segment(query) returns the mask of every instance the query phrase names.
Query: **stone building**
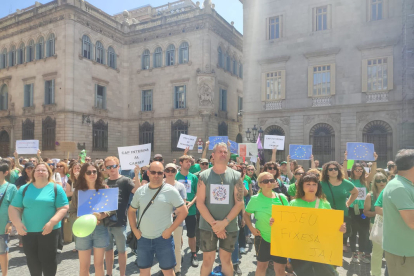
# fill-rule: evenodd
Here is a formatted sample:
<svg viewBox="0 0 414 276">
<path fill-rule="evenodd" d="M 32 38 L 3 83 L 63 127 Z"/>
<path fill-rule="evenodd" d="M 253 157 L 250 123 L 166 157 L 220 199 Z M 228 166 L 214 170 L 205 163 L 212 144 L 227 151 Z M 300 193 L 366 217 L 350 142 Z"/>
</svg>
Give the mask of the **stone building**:
<svg viewBox="0 0 414 276">
<path fill-rule="evenodd" d="M 387 160 L 392 160 L 399 148 L 414 148 L 414 127 L 413 56 L 414 36 L 413 19 L 414 9 L 412 1 L 400 0 L 349 0 L 345 1 L 319 0 L 310 0 L 305 4 L 299 0 L 285 1 L 241 0 L 244 6 L 244 95 L 243 126 L 245 131 L 255 124 L 262 127 L 264 134 L 285 135 L 286 139 L 285 151 L 278 151 L 278 160 L 284 160 L 288 154 L 288 144 L 312 144 L 315 158 L 323 163 L 332 160 L 342 161 L 347 142 L 367 142 L 375 144 L 375 149 L 379 156 L 379 165 L 384 167 Z"/>
<path fill-rule="evenodd" d="M 182 154 L 182 150 L 176 148 L 179 135 L 185 133 L 199 137 L 204 141 L 214 135 L 228 135 L 230 139 L 241 138 L 242 127 L 240 113 L 243 92 L 242 35 L 216 12 L 212 3 L 208 1 L 194 3 L 190 0 L 181 0 L 158 7 L 145 6 L 111 16 L 82 0 L 56 0 L 43 5 L 39 3 L 10 15 L 0 20 L 0 157 L 13 154 L 16 139 L 38 139 L 44 156 L 62 158 L 67 155 L 58 144 L 62 141 L 75 141 L 79 150 L 83 148 L 94 158 L 117 154 L 117 147 L 149 143 L 153 144 L 153 152 L 162 153 L 167 161 Z M 200 156 L 195 149 L 191 154 Z"/>
</svg>

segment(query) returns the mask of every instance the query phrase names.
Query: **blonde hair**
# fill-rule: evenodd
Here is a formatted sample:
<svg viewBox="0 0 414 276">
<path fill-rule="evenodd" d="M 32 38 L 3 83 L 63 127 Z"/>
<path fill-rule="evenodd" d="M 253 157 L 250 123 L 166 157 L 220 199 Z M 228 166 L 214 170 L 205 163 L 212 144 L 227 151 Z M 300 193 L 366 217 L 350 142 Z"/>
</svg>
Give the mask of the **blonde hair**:
<svg viewBox="0 0 414 276">
<path fill-rule="evenodd" d="M 378 187 L 377 189 L 376 183 L 376 179 L 378 179 L 382 178 L 386 180 L 387 180 L 386 185 L 388 182 L 388 180 L 386 175 L 385 175 L 381 172 L 377 172 L 374 176 L 372 181 L 371 184 L 371 190 L 374 194 L 375 195 L 379 194 Z"/>
<path fill-rule="evenodd" d="M 267 176 L 271 176 L 273 179 L 274 177 L 271 173 L 267 172 L 263 172 L 261 173 L 260 173 L 257 179 L 257 183 L 259 186 L 259 184 L 264 177 Z M 260 188 L 258 192 L 259 193 L 263 192 L 262 191 L 262 188 Z"/>
</svg>

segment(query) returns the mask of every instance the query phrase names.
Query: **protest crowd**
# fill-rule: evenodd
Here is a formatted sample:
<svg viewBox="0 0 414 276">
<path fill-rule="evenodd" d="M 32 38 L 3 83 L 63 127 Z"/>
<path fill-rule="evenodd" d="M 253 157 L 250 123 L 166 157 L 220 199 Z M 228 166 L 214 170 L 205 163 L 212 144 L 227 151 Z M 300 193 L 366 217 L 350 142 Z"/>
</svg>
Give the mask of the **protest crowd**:
<svg viewBox="0 0 414 276">
<path fill-rule="evenodd" d="M 328 234 L 341 239 L 339 251 L 341 262 L 343 252 L 352 252 L 352 263 L 371 263 L 371 276 L 380 276 L 385 252 L 386 276 L 408 276 L 414 274 L 414 149 L 401 149 L 393 161 L 388 162 L 387 168 L 378 168 L 376 162 L 377 156 L 374 151 L 366 160 L 348 160 L 349 150 L 341 162 L 333 161 L 321 164 L 310 155 L 310 170 L 300 165 L 288 155 L 286 160 L 276 160 L 276 149 L 272 150 L 271 160 L 266 160 L 260 155 L 250 163 L 241 157 L 231 158 L 230 143 L 217 142 L 212 145 L 207 141 L 201 159 L 195 160 L 186 148 L 182 156 L 167 163 L 161 154 L 155 154 L 149 164 L 129 170 L 122 168 L 120 160 L 114 156 L 93 160 L 84 152 L 79 158 L 58 160 L 44 157 L 39 150 L 36 156 L 21 159 L 17 153 L 0 161 L 0 255 L 1 275 L 8 276 L 8 255 L 10 234 L 15 233 L 27 260 L 27 269 L 31 276 L 54 276 L 57 270 L 57 256 L 65 244 L 74 241 L 79 260 L 79 276 L 89 275 L 93 256 L 94 273 L 98 276 L 112 276 L 115 257 L 118 261 L 120 276 L 126 276 L 127 248 L 136 253 L 136 264 L 143 276 L 151 275 L 150 270 L 156 256 L 162 275 L 181 275 L 182 260 L 190 261 L 192 267 L 199 267 L 201 276 L 216 275 L 242 275 L 239 256 L 246 253 L 247 244 L 253 244 L 256 255 L 256 276 L 263 276 L 270 269 L 275 276 L 334 276 L 338 274 L 332 262 L 282 254 L 276 255 L 271 252 L 284 252 L 274 236 L 295 241 L 291 237 L 275 230 L 281 221 L 271 213 L 274 206 L 291 210 L 297 207 L 340 211 L 338 220 L 329 221 L 323 226 Z M 85 230 L 78 226 L 84 214 L 94 217 L 92 231 L 86 235 L 79 234 Z M 183 258 L 183 231 L 185 227 L 191 257 Z M 218 253 L 221 265 L 213 267 Z M 314 244 L 318 238 L 302 235 L 302 239 L 311 238 Z M 203 258 L 199 260 L 197 255 L 201 250 Z M 212 153 L 207 159 L 209 147 Z"/>
</svg>

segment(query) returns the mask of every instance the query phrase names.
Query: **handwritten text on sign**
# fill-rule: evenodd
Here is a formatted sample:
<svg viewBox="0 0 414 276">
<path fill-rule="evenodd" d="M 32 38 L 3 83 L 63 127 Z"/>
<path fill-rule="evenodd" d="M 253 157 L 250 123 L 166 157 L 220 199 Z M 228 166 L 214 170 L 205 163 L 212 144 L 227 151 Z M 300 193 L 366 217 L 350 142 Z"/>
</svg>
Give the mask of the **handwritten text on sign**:
<svg viewBox="0 0 414 276">
<path fill-rule="evenodd" d="M 17 140 L 16 143 L 16 152 L 19 154 L 37 154 L 37 152 L 39 148 L 39 140 Z"/>
<path fill-rule="evenodd" d="M 150 159 L 151 155 L 151 144 L 146 144 L 142 145 L 133 146 L 125 147 L 118 147 L 118 151 L 122 170 L 133 170 L 135 167 L 135 165 L 142 167 L 149 164 Z"/>
<path fill-rule="evenodd" d="M 272 214 L 274 221 L 271 232 L 271 254 L 277 256 L 328 264 L 342 266 L 343 251 L 342 244 L 343 235 L 339 230 L 343 223 L 344 211 L 296 207 L 273 205 Z"/>
<path fill-rule="evenodd" d="M 197 139 L 197 137 L 196 136 L 192 136 L 184 134 L 181 134 L 177 145 L 177 148 L 184 149 L 186 149 L 188 146 L 190 150 L 193 150 L 195 143 Z"/>
<path fill-rule="evenodd" d="M 269 135 L 265 135 L 264 140 L 264 149 L 271 149 L 284 150 L 285 136 Z"/>
</svg>

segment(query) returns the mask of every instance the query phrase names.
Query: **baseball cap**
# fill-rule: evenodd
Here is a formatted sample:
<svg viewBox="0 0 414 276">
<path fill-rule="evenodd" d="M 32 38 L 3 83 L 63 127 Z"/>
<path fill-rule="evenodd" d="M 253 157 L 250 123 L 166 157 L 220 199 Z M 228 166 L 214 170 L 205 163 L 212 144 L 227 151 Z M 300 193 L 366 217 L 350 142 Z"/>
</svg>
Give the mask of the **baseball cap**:
<svg viewBox="0 0 414 276">
<path fill-rule="evenodd" d="M 173 168 L 173 169 L 177 170 L 177 166 L 173 163 L 168 163 L 165 167 L 165 169 L 169 168 Z"/>
<path fill-rule="evenodd" d="M 162 158 L 164 157 L 160 154 L 155 154 L 154 156 L 154 160 L 156 158 Z"/>
<path fill-rule="evenodd" d="M 287 164 L 287 162 L 286 161 L 282 161 L 280 164 L 280 165 Z"/>
<path fill-rule="evenodd" d="M 205 158 L 201 158 L 200 161 L 200 163 L 208 163 L 209 161 Z"/>
</svg>

